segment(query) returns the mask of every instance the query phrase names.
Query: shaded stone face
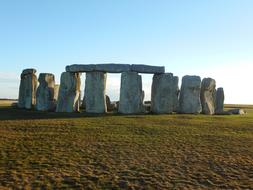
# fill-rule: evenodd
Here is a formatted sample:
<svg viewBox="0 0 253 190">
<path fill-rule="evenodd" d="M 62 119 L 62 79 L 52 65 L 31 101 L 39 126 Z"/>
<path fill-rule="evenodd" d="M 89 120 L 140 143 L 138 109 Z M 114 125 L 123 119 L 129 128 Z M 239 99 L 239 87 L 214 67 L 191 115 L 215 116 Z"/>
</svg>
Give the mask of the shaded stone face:
<svg viewBox="0 0 253 190">
<path fill-rule="evenodd" d="M 101 72 L 88 72 L 87 74 L 86 72 L 85 91 L 85 104 L 86 112 L 89 113 L 105 113 L 107 110 L 105 92 L 106 84 L 106 80 L 107 76 L 105 73 Z"/>
<path fill-rule="evenodd" d="M 153 77 L 152 87 L 151 96 L 151 111 L 154 113 L 172 113 L 178 106 L 178 77 L 173 77 L 173 73 L 167 73 L 163 74 L 155 74 Z"/>
<path fill-rule="evenodd" d="M 63 72 L 61 75 L 61 79 L 59 93 L 57 103 L 56 112 L 72 112 L 79 111 L 79 105 L 80 85 L 81 82 L 80 79 L 80 74 L 78 73 Z"/>
<path fill-rule="evenodd" d="M 218 114 L 222 114 L 224 111 L 224 98 L 225 100 L 224 92 L 223 88 L 218 88 L 216 92 L 215 103 L 215 113 Z"/>
<path fill-rule="evenodd" d="M 39 76 L 39 86 L 36 93 L 36 109 L 40 111 L 51 111 L 55 109 L 54 91 L 55 83 L 55 78 L 53 74 L 49 73 L 41 73 Z"/>
<path fill-rule="evenodd" d="M 120 113 L 127 114 L 141 113 L 144 111 L 143 102 L 142 84 L 142 80 L 140 74 L 139 76 L 137 72 L 125 72 L 121 74 L 121 78 L 120 97 L 119 106 L 118 110 Z"/>
<path fill-rule="evenodd" d="M 201 102 L 200 100 L 200 96 L 201 80 L 199 76 L 189 76 L 187 75 L 183 77 L 182 82 L 180 93 L 179 102 L 179 112 L 182 113 L 200 113 L 202 110 Z"/>
<path fill-rule="evenodd" d="M 34 69 L 26 69 L 22 71 L 21 78 L 19 90 L 18 107 L 21 108 L 31 109 L 35 104 L 36 102 L 36 95 L 37 83 L 37 79 L 36 74 L 35 76 L 36 70 Z"/>
<path fill-rule="evenodd" d="M 210 78 L 205 78 L 202 80 L 201 87 L 201 96 L 200 94 L 201 99 L 202 111 L 204 114 L 208 114 L 211 115 L 215 113 L 215 101 L 216 87 L 216 83 L 214 79 Z"/>
</svg>

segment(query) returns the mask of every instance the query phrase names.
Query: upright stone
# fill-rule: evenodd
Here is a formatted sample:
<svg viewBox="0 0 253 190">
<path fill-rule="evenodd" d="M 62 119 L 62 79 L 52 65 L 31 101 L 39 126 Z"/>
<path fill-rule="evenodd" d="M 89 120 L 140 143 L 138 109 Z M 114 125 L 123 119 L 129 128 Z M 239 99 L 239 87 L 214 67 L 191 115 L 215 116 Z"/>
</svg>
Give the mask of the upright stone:
<svg viewBox="0 0 253 190">
<path fill-rule="evenodd" d="M 85 91 L 85 104 L 86 112 L 89 113 L 104 113 L 107 111 L 106 100 L 105 94 L 106 82 L 107 75 L 103 72 L 88 72 L 87 74 L 86 72 Z"/>
<path fill-rule="evenodd" d="M 54 100 L 57 101 L 58 99 L 59 89 L 60 85 L 59 84 L 55 84 L 54 87 Z"/>
<path fill-rule="evenodd" d="M 36 70 L 34 69 L 26 69 L 22 71 L 21 75 L 21 79 L 19 89 L 18 107 L 21 108 L 31 109 L 35 104 L 36 102 L 36 95 L 37 83 Z"/>
<path fill-rule="evenodd" d="M 223 88 L 218 88 L 216 92 L 215 103 L 215 114 L 223 114 L 224 112 L 224 101 L 225 97 L 224 96 L 224 92 Z"/>
<path fill-rule="evenodd" d="M 80 80 L 80 75 L 79 73 L 63 72 L 61 75 L 60 87 L 59 92 L 56 110 L 56 112 L 72 112 L 79 111 L 79 103 L 80 85 L 81 81 Z"/>
<path fill-rule="evenodd" d="M 189 76 L 187 75 L 183 77 L 182 82 L 179 100 L 179 112 L 182 113 L 194 113 L 192 114 L 200 113 L 202 110 L 200 98 L 200 96 L 201 80 L 199 76 Z"/>
<path fill-rule="evenodd" d="M 136 72 L 124 72 L 121 74 L 121 78 L 120 97 L 119 106 L 118 110 L 120 113 L 127 114 L 142 113 L 144 110 L 143 102 L 142 83 L 141 75 L 137 75 L 139 74 Z"/>
<path fill-rule="evenodd" d="M 163 74 L 154 74 L 153 78 L 151 96 L 151 111 L 154 113 L 161 113 L 159 114 L 166 113 L 172 113 L 174 109 L 178 106 L 178 79 L 177 77 L 173 77 L 173 73 L 167 73 Z"/>
<path fill-rule="evenodd" d="M 179 88 L 178 84 L 179 80 L 178 76 L 173 76 L 173 92 L 174 90 L 173 94 L 172 98 L 173 96 L 173 106 L 174 106 L 173 110 L 174 112 L 178 112 L 179 110 Z"/>
<path fill-rule="evenodd" d="M 216 87 L 216 83 L 214 79 L 210 78 L 205 78 L 202 80 L 201 87 L 201 94 L 200 94 L 202 109 L 202 113 L 211 115 L 215 113 L 215 103 Z"/>
<path fill-rule="evenodd" d="M 39 82 L 39 86 L 36 93 L 36 109 L 40 111 L 51 111 L 55 109 L 54 91 L 55 83 L 55 78 L 53 74 L 49 73 L 41 73 L 38 80 Z"/>
</svg>

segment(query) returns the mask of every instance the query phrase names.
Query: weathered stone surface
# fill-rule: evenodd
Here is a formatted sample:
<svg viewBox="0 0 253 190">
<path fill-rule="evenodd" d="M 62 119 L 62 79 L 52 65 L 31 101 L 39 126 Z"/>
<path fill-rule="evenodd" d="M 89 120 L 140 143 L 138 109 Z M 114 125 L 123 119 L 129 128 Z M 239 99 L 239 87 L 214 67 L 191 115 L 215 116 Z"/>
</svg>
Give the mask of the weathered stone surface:
<svg viewBox="0 0 253 190">
<path fill-rule="evenodd" d="M 37 82 L 37 78 L 35 74 L 36 70 L 34 69 L 24 69 L 21 75 L 21 79 L 19 89 L 18 107 L 21 108 L 31 109 L 35 104 L 36 102 L 36 96 Z"/>
<path fill-rule="evenodd" d="M 178 112 L 179 110 L 179 85 L 178 87 L 179 80 L 178 76 L 173 76 L 173 92 L 174 90 L 173 94 L 172 98 L 173 96 L 173 103 L 174 101 L 173 106 L 174 106 L 173 110 L 174 112 Z"/>
<path fill-rule="evenodd" d="M 179 100 L 179 112 L 182 113 L 194 113 L 192 114 L 200 113 L 202 110 L 200 98 L 200 96 L 201 80 L 199 76 L 191 76 L 187 75 L 183 77 L 182 82 Z"/>
<path fill-rule="evenodd" d="M 224 92 L 223 88 L 218 88 L 216 92 L 215 103 L 215 114 L 223 114 L 224 112 L 224 98 L 225 100 Z"/>
<path fill-rule="evenodd" d="M 205 78 L 202 80 L 201 87 L 201 94 L 200 94 L 202 109 L 202 113 L 206 114 L 211 115 L 215 113 L 215 104 L 216 86 L 216 81 L 214 79 L 210 78 Z"/>
<path fill-rule="evenodd" d="M 79 111 L 79 105 L 80 83 L 81 83 L 80 78 L 80 74 L 78 73 L 63 72 L 61 75 L 61 79 L 59 93 L 57 103 L 56 112 L 72 112 Z"/>
<path fill-rule="evenodd" d="M 39 81 L 39 85 L 36 94 L 36 109 L 40 111 L 50 111 L 55 109 L 54 91 L 55 81 L 54 75 L 50 73 L 40 73 L 38 81 Z"/>
<path fill-rule="evenodd" d="M 130 65 L 128 64 L 116 64 L 110 63 L 112 64 L 108 63 L 110 64 L 97 64 L 95 68 L 96 71 L 104 72 L 113 73 L 118 73 L 130 71 Z"/>
<path fill-rule="evenodd" d="M 54 100 L 57 101 L 58 99 L 59 89 L 60 85 L 59 84 L 55 84 L 54 87 Z"/>
<path fill-rule="evenodd" d="M 155 74 L 153 77 L 152 87 L 151 96 L 151 111 L 154 113 L 172 113 L 174 109 L 178 106 L 178 77 L 173 77 L 173 73 L 166 73 L 164 74 Z"/>
<path fill-rule="evenodd" d="M 128 72 L 133 71 L 131 72 L 146 73 L 164 73 L 165 71 L 165 67 L 161 66 L 154 66 L 144 65 L 140 65 L 132 64 L 134 65 L 124 64 L 118 64 L 110 63 L 106 64 L 77 64 L 66 66 L 66 71 L 69 72 L 100 72 L 117 73 Z"/>
<path fill-rule="evenodd" d="M 143 73 L 148 73 L 152 74 L 155 73 L 153 74 L 164 73 L 165 71 L 165 67 L 163 66 L 155 66 L 145 65 L 137 64 L 139 65 L 135 64 L 132 64 L 131 66 L 131 70 L 132 72 Z"/>
<path fill-rule="evenodd" d="M 85 91 L 85 104 L 86 112 L 89 113 L 104 113 L 107 111 L 105 94 L 106 82 L 107 75 L 105 73 L 101 72 L 88 72 L 87 74 L 86 72 Z"/>
<path fill-rule="evenodd" d="M 121 74 L 121 81 L 120 94 L 120 98 L 118 110 L 121 113 L 125 114 L 129 114 L 140 113 L 144 111 L 143 104 L 142 82 L 141 76 L 136 72 L 125 72 Z"/>
<path fill-rule="evenodd" d="M 106 97 L 107 112 L 108 111 L 115 111 L 117 107 L 116 102 L 111 102 L 110 98 L 107 94 Z"/>
<path fill-rule="evenodd" d="M 95 69 L 96 65 L 94 64 L 74 64 L 72 65 L 66 66 L 66 72 L 76 72 L 74 73 L 79 72 L 90 72 L 95 71 Z"/>
<path fill-rule="evenodd" d="M 36 73 L 36 69 L 31 68 L 29 69 L 24 69 L 22 72 L 23 75 L 31 74 L 35 74 Z"/>
</svg>

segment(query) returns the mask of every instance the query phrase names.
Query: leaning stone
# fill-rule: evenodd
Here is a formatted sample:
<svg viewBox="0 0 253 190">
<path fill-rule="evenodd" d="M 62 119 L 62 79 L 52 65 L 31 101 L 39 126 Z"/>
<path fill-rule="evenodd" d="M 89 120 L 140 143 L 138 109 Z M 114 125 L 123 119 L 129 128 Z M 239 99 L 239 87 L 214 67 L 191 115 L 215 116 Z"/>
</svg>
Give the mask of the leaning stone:
<svg viewBox="0 0 253 190">
<path fill-rule="evenodd" d="M 101 72 L 117 73 L 127 72 L 130 71 L 130 65 L 128 64 L 116 64 L 110 63 L 112 64 L 108 63 L 110 64 L 96 64 L 95 70 Z"/>
<path fill-rule="evenodd" d="M 90 72 L 95 71 L 96 65 L 92 64 L 86 64 L 88 65 L 82 64 L 74 64 L 72 65 L 66 66 L 66 72 L 75 72 L 73 73 L 80 72 Z"/>
<path fill-rule="evenodd" d="M 141 113 L 144 111 L 143 104 L 142 95 L 143 97 L 142 88 L 142 80 L 140 74 L 139 76 L 137 72 L 123 72 L 121 75 L 121 80 L 120 95 L 120 99 L 118 109 L 119 112 L 124 114 L 128 114 Z"/>
<path fill-rule="evenodd" d="M 165 67 L 163 66 L 152 66 L 148 65 L 132 64 L 131 67 L 131 71 L 133 72 L 142 73 L 146 73 L 155 74 L 164 73 L 165 71 Z"/>
<path fill-rule="evenodd" d="M 78 73 L 63 72 L 61 75 L 61 79 L 59 93 L 57 103 L 56 112 L 72 112 L 79 111 L 79 104 L 80 84 L 80 74 Z"/>
<path fill-rule="evenodd" d="M 172 73 L 167 73 L 163 74 L 155 74 L 153 77 L 152 87 L 151 96 L 151 112 L 156 113 L 162 114 L 163 113 L 172 113 L 175 108 L 178 104 L 178 99 L 177 101 L 178 93 L 178 84 L 176 83 L 178 78 L 174 78 Z"/>
<path fill-rule="evenodd" d="M 216 83 L 214 79 L 210 78 L 205 78 L 202 80 L 201 87 L 201 91 L 200 95 L 202 108 L 202 113 L 206 114 L 211 115 L 215 113 L 215 96 L 216 92 L 215 87 L 216 89 Z"/>
<path fill-rule="evenodd" d="M 200 98 L 200 96 L 201 80 L 199 76 L 189 76 L 187 75 L 183 77 L 182 82 L 180 93 L 179 102 L 179 112 L 182 113 L 189 113 L 196 114 L 201 112 L 202 110 Z"/>
<path fill-rule="evenodd" d="M 36 103 L 36 98 L 37 82 L 37 78 L 35 74 L 36 70 L 34 69 L 24 69 L 21 75 L 21 79 L 19 89 L 18 107 L 20 108 L 24 108 L 29 109 L 33 108 Z"/>
<path fill-rule="evenodd" d="M 218 88 L 216 92 L 215 103 L 215 114 L 220 114 L 224 113 L 224 98 L 225 100 L 224 92 L 223 88 Z"/>
<path fill-rule="evenodd" d="M 86 72 L 85 91 L 85 104 L 86 112 L 89 113 L 104 113 L 107 111 L 105 93 L 106 83 L 106 79 L 107 75 L 105 73 L 101 72 L 88 72 L 87 74 Z"/>
</svg>

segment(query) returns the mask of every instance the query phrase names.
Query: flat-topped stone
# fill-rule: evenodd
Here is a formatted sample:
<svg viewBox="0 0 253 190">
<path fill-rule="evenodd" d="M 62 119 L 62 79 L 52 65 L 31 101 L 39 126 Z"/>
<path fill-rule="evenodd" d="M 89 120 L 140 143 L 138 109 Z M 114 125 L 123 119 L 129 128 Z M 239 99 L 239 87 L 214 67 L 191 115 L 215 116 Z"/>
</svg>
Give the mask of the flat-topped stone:
<svg viewBox="0 0 253 190">
<path fill-rule="evenodd" d="M 95 70 L 101 72 L 116 73 L 120 73 L 130 71 L 131 67 L 130 64 L 119 64 L 109 63 L 107 64 L 97 64 L 95 68 Z"/>
<path fill-rule="evenodd" d="M 72 65 L 66 66 L 65 70 L 67 71 L 65 72 L 88 72 L 95 71 L 95 69 L 96 65 L 92 64 L 85 64 L 87 65 L 79 64 L 74 64 Z"/>
<path fill-rule="evenodd" d="M 165 71 L 165 67 L 161 66 L 140 65 L 134 64 L 133 65 L 127 64 L 120 64 L 110 63 L 107 63 L 103 64 L 77 64 L 66 66 L 66 71 L 69 72 L 101 72 L 116 73 L 131 72 L 129 71 L 140 73 L 146 73 L 155 74 L 164 73 Z"/>
</svg>

